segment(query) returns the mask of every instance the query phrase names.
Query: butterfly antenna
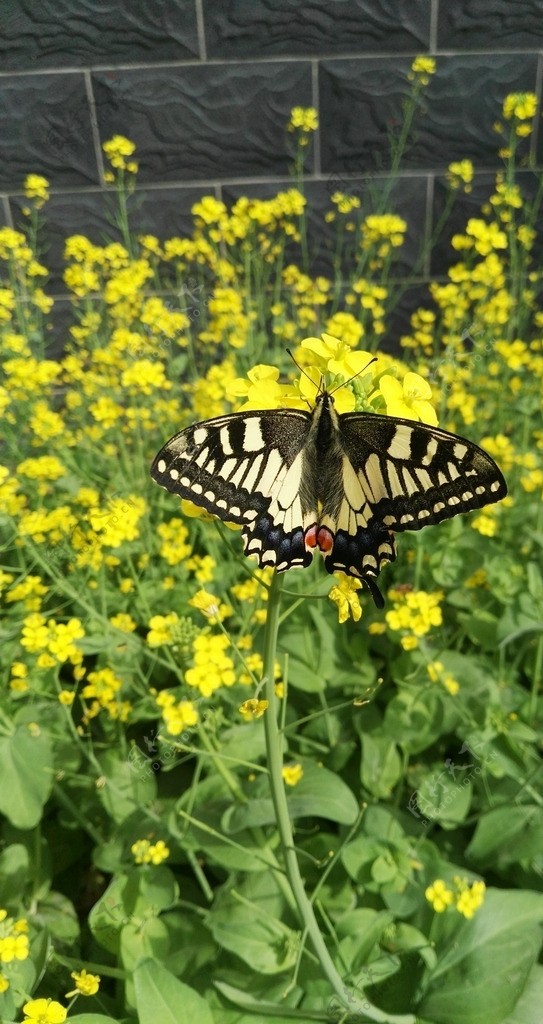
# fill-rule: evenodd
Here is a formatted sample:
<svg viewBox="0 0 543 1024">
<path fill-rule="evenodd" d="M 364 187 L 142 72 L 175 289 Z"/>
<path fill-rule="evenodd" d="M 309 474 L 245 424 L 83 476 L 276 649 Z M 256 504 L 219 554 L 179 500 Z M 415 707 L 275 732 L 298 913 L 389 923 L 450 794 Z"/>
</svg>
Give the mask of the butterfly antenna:
<svg viewBox="0 0 543 1024">
<path fill-rule="evenodd" d="M 287 353 L 290 357 L 300 372 L 310 381 L 313 386 L 316 386 L 314 381 L 298 362 L 297 362 L 292 353 L 289 349 L 286 349 Z M 323 379 L 321 376 L 321 380 L 318 386 L 317 386 L 320 393 L 324 393 L 323 383 Z"/>
<path fill-rule="evenodd" d="M 369 366 L 374 362 L 377 361 L 377 357 L 375 355 L 361 370 L 354 374 L 348 379 L 335 387 L 331 393 L 330 391 L 330 395 L 332 395 L 338 390 L 349 384 L 353 380 L 357 377 L 364 373 Z"/>
</svg>

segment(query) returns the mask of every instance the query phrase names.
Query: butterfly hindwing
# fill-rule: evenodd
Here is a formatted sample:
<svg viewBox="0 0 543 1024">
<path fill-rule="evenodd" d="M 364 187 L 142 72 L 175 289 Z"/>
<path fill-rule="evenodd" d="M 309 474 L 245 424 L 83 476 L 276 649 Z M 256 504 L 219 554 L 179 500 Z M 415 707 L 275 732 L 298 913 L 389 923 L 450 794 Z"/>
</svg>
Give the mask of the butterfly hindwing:
<svg viewBox="0 0 543 1024">
<path fill-rule="evenodd" d="M 241 525 L 245 552 L 257 556 L 260 566 L 275 565 L 283 569 L 308 565 L 313 557 L 304 546 L 304 519 L 311 518 L 311 496 L 304 488 L 302 478 L 303 452 L 311 421 L 311 414 L 298 410 L 276 410 L 231 414 L 199 423 L 182 431 L 169 440 L 153 461 L 151 473 L 155 481 L 170 491 L 192 501 L 223 520 Z"/>
</svg>

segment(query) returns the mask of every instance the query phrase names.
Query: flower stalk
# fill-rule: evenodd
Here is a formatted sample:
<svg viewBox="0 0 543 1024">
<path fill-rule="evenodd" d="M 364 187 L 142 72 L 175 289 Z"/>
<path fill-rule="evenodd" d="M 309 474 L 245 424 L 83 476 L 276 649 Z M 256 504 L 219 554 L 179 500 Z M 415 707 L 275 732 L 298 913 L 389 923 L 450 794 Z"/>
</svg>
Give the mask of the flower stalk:
<svg viewBox="0 0 543 1024">
<path fill-rule="evenodd" d="M 265 684 L 265 696 L 269 703 L 264 719 L 267 759 L 271 794 L 283 855 L 286 875 L 295 899 L 301 925 L 305 934 L 309 935 L 316 955 L 324 973 L 330 983 L 339 1002 L 352 1015 L 356 1013 L 361 1021 L 366 1020 L 384 1024 L 414 1024 L 413 1015 L 391 1016 L 374 1007 L 365 996 L 361 999 L 353 993 L 343 981 L 336 968 L 325 943 L 316 918 L 313 906 L 306 892 L 298 861 L 282 773 L 283 763 L 283 736 L 278 724 L 278 709 L 275 691 L 274 673 L 280 612 L 281 583 L 278 574 L 274 573 L 268 597 L 268 609 L 265 630 L 263 666 L 263 677 Z"/>
</svg>

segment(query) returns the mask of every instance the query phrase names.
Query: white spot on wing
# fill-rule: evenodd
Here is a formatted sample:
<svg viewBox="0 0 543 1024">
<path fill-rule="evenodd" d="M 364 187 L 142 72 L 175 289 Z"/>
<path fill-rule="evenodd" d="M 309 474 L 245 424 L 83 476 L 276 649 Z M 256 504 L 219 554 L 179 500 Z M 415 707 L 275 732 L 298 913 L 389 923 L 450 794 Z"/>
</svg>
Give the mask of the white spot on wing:
<svg viewBox="0 0 543 1024">
<path fill-rule="evenodd" d="M 207 430 L 203 427 L 199 427 L 194 430 L 193 439 L 195 444 L 199 446 L 204 443 L 208 435 Z"/>
<path fill-rule="evenodd" d="M 177 469 L 173 468 L 171 469 L 170 470 L 170 475 L 171 479 L 176 480 L 179 478 L 179 472 Z"/>
<path fill-rule="evenodd" d="M 260 419 L 257 417 L 252 417 L 244 420 L 245 427 L 243 445 L 245 451 L 261 451 L 265 446 L 260 424 Z"/>
<path fill-rule="evenodd" d="M 166 469 L 166 463 L 164 459 L 160 459 L 157 465 L 157 468 L 159 473 L 164 473 Z"/>
<path fill-rule="evenodd" d="M 438 446 L 438 442 L 436 438 L 432 437 L 428 442 L 427 446 L 427 450 L 425 456 L 421 459 L 422 465 L 430 465 L 437 451 Z"/>
<path fill-rule="evenodd" d="M 220 441 L 224 455 L 233 455 L 233 450 L 230 443 L 230 439 L 229 430 L 228 426 L 223 426 L 220 430 Z"/>
<path fill-rule="evenodd" d="M 464 458 L 468 450 L 467 446 L 459 443 L 456 443 L 453 448 L 453 453 L 456 459 L 460 461 Z"/>
<path fill-rule="evenodd" d="M 413 432 L 412 428 L 403 425 L 396 427 L 394 435 L 388 449 L 388 455 L 393 459 L 409 459 L 411 452 L 411 439 Z"/>
<path fill-rule="evenodd" d="M 450 476 L 451 480 L 457 479 L 460 475 L 458 470 L 454 463 L 448 461 L 448 469 Z"/>
<path fill-rule="evenodd" d="M 209 454 L 209 447 L 205 447 L 199 454 L 196 459 L 196 464 L 203 468 L 208 458 Z"/>
</svg>

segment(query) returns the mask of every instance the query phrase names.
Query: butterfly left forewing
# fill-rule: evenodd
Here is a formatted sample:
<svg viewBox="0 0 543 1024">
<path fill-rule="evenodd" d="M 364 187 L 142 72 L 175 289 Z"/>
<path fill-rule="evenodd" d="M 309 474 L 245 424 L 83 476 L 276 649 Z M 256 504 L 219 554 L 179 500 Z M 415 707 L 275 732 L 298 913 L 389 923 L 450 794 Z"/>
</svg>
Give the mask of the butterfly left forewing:
<svg viewBox="0 0 543 1024">
<path fill-rule="evenodd" d="M 271 410 L 232 414 L 205 421 L 187 428 L 171 438 L 156 456 L 151 469 L 153 479 L 168 490 L 192 501 L 223 520 L 241 525 L 245 552 L 256 556 L 260 566 L 274 565 L 280 570 L 310 563 L 313 554 L 306 551 L 303 541 L 304 523 L 311 518 L 311 494 L 305 493 L 302 484 L 303 450 L 311 418 L 307 412 L 296 410 Z"/>
</svg>

